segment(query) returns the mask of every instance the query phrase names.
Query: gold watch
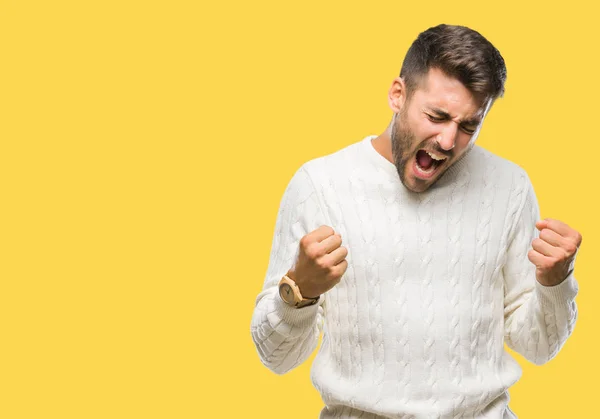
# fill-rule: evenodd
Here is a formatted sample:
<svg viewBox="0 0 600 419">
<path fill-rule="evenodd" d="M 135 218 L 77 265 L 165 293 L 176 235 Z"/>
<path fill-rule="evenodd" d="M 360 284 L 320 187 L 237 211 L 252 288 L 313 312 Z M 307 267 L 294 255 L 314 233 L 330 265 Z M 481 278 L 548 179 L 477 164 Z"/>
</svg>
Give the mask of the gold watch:
<svg viewBox="0 0 600 419">
<path fill-rule="evenodd" d="M 286 274 L 282 278 L 279 283 L 279 293 L 283 301 L 292 306 L 299 308 L 316 304 L 320 300 L 320 295 L 315 298 L 304 298 L 301 294 L 299 289 L 295 282 Z"/>
</svg>

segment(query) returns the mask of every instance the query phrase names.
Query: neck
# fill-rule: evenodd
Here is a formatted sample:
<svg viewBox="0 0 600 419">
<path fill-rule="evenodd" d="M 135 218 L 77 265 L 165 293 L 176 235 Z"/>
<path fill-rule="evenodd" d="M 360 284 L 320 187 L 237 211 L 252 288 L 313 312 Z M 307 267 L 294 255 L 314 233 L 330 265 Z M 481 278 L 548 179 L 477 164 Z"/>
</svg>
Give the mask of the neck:
<svg viewBox="0 0 600 419">
<path fill-rule="evenodd" d="M 385 158 L 392 163 L 394 163 L 391 144 L 391 122 L 384 132 L 379 135 L 379 136 L 372 140 L 372 144 L 376 151 Z"/>
</svg>

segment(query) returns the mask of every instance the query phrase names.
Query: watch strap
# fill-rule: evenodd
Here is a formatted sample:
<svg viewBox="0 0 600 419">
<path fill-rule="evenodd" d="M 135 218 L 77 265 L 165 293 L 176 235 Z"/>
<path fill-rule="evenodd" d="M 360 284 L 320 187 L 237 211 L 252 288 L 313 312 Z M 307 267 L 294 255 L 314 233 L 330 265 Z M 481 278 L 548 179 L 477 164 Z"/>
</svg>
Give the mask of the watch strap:
<svg viewBox="0 0 600 419">
<path fill-rule="evenodd" d="M 306 298 L 302 296 L 300 291 L 294 280 L 292 279 L 286 274 L 281 279 L 279 283 L 280 294 L 283 300 L 288 304 L 293 306 L 297 308 L 301 308 L 312 305 L 316 304 L 319 300 L 320 296 L 313 298 Z M 284 286 L 283 288 L 288 288 L 284 285 L 289 285 L 293 291 L 294 296 L 293 302 L 288 299 L 290 298 L 285 298 L 281 295 L 282 289 L 282 285 Z"/>
</svg>

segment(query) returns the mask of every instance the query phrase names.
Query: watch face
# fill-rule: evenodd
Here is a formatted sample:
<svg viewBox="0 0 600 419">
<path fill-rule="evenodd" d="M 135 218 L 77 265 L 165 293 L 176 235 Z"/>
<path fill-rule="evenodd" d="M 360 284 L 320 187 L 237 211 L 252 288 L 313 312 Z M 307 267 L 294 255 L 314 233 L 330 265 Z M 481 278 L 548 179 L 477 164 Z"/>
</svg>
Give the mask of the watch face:
<svg viewBox="0 0 600 419">
<path fill-rule="evenodd" d="M 289 284 L 284 283 L 280 285 L 279 292 L 282 299 L 286 302 L 290 304 L 294 304 L 294 295 L 293 290 Z"/>
</svg>

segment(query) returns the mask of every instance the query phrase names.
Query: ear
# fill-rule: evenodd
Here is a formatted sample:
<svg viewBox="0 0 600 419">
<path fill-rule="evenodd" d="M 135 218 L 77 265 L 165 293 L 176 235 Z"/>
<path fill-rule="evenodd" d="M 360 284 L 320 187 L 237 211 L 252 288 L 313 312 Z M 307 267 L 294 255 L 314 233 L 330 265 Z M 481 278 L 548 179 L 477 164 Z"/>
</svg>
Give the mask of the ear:
<svg viewBox="0 0 600 419">
<path fill-rule="evenodd" d="M 406 100 L 406 88 L 404 80 L 400 77 L 396 77 L 393 81 L 388 93 L 388 102 L 391 109 L 394 113 L 399 113 L 404 105 Z"/>
</svg>

